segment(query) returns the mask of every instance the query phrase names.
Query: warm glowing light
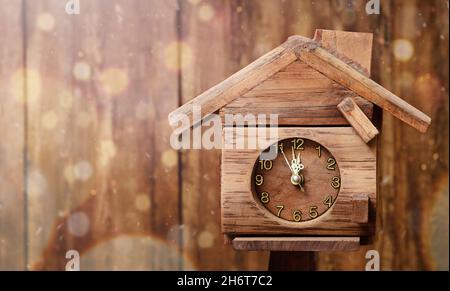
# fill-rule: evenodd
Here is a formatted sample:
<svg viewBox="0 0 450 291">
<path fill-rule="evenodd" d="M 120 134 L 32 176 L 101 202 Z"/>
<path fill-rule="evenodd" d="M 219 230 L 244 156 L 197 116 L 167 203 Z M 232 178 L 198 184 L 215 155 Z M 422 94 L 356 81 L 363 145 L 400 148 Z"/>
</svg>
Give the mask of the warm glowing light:
<svg viewBox="0 0 450 291">
<path fill-rule="evenodd" d="M 84 160 L 79 162 L 74 165 L 73 170 L 74 178 L 78 180 L 85 181 L 89 180 L 93 173 L 93 169 L 91 165 L 88 161 L 87 161 Z"/>
<path fill-rule="evenodd" d="M 200 6 L 198 10 L 198 16 L 201 21 L 207 22 L 211 20 L 214 17 L 215 13 L 214 9 L 213 8 L 210 4 L 205 3 Z"/>
<path fill-rule="evenodd" d="M 102 140 L 100 143 L 100 163 L 104 166 L 106 166 L 112 158 L 116 155 L 117 151 L 116 147 L 113 141 L 111 140 Z"/>
<path fill-rule="evenodd" d="M 58 94 L 59 104 L 62 108 L 69 109 L 72 107 L 74 98 L 72 94 L 67 90 L 63 90 Z"/>
<path fill-rule="evenodd" d="M 42 30 L 45 31 L 52 31 L 55 25 L 55 19 L 53 15 L 49 13 L 43 13 L 39 15 L 37 19 L 37 27 Z"/>
<path fill-rule="evenodd" d="M 142 193 L 138 195 L 137 195 L 134 201 L 135 206 L 139 211 L 144 212 L 148 211 L 150 209 L 151 203 L 150 199 L 148 195 L 149 194 Z"/>
<path fill-rule="evenodd" d="M 165 52 L 165 64 L 168 69 L 173 70 L 179 70 L 185 68 L 191 64 L 193 60 L 193 54 L 192 50 L 189 45 L 183 42 L 172 42 L 166 47 Z"/>
<path fill-rule="evenodd" d="M 129 80 L 128 76 L 123 70 L 116 68 L 111 68 L 102 72 L 100 76 L 100 81 L 102 88 L 107 94 L 112 95 L 116 95 L 120 94 L 124 92 L 128 86 Z"/>
<path fill-rule="evenodd" d="M 75 212 L 70 215 L 67 220 L 67 225 L 69 233 L 77 237 L 81 237 L 85 235 L 89 232 L 90 226 L 90 222 L 89 218 L 86 213 L 82 212 Z"/>
<path fill-rule="evenodd" d="M 44 128 L 48 130 L 50 130 L 54 129 L 57 125 L 58 121 L 58 117 L 56 113 L 53 111 L 49 111 L 44 114 L 41 120 L 41 123 Z"/>
<path fill-rule="evenodd" d="M 214 236 L 211 232 L 207 231 L 203 231 L 198 235 L 197 239 L 197 243 L 200 248 L 209 248 L 213 246 L 214 244 Z"/>
<path fill-rule="evenodd" d="M 173 150 L 166 150 L 162 155 L 162 161 L 163 163 L 166 168 L 170 168 L 174 167 L 177 163 L 178 155 L 177 157 L 177 152 Z"/>
<path fill-rule="evenodd" d="M 41 80 L 40 76 L 38 72 L 32 69 L 19 69 L 12 74 L 10 86 L 11 93 L 18 101 L 31 103 L 37 100 L 40 95 L 41 91 Z M 25 96 L 24 86 L 28 87 L 27 88 L 27 95 Z M 27 80 L 26 85 L 24 81 L 25 79 L 25 75 Z"/>
<path fill-rule="evenodd" d="M 399 39 L 394 41 L 394 56 L 398 61 L 405 62 L 409 61 L 412 57 L 414 53 L 414 48 L 412 44 L 409 40 L 405 39 Z"/>
<path fill-rule="evenodd" d="M 81 61 L 76 63 L 73 69 L 73 73 L 75 78 L 82 81 L 86 81 L 90 79 L 91 77 L 91 68 L 89 64 L 85 62 Z"/>
</svg>

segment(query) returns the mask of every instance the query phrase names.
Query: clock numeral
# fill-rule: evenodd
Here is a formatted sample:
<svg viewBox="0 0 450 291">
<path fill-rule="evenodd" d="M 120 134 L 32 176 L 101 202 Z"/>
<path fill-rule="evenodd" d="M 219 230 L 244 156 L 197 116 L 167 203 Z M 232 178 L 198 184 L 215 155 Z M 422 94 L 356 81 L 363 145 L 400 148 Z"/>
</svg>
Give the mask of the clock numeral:
<svg viewBox="0 0 450 291">
<path fill-rule="evenodd" d="M 280 217 L 281 215 L 282 210 L 283 212 L 284 206 L 285 205 L 277 205 L 276 208 L 278 209 L 277 216 Z"/>
<path fill-rule="evenodd" d="M 295 149 L 300 150 L 304 150 L 303 144 L 304 146 L 304 140 L 302 139 L 294 139 L 290 142 L 292 142 Z"/>
<path fill-rule="evenodd" d="M 294 210 L 293 213 L 293 219 L 296 223 L 297 222 L 301 221 L 302 217 L 302 214 L 300 210 Z"/>
<path fill-rule="evenodd" d="M 279 143 L 278 146 L 281 152 L 282 151 L 283 151 L 284 148 L 283 143 Z"/>
<path fill-rule="evenodd" d="M 336 161 L 335 159 L 330 157 L 329 159 L 328 157 L 327 164 L 328 162 L 327 167 L 327 169 L 330 170 L 335 170 L 336 168 Z"/>
<path fill-rule="evenodd" d="M 318 218 L 318 213 L 317 211 L 318 207 L 316 206 L 311 206 L 309 209 L 309 214 L 312 219 L 316 218 L 317 216 Z"/>
<path fill-rule="evenodd" d="M 266 204 L 270 202 L 269 193 L 267 192 L 262 192 L 261 195 L 260 201 L 264 204 Z"/>
<path fill-rule="evenodd" d="M 328 207 L 329 209 L 333 203 L 333 198 L 330 194 L 323 202 L 323 204 L 327 205 Z"/>
<path fill-rule="evenodd" d="M 255 182 L 257 186 L 261 186 L 263 184 L 264 180 L 263 176 L 258 174 L 258 175 L 255 176 Z"/>
<path fill-rule="evenodd" d="M 341 182 L 340 177 L 333 177 L 332 179 L 331 186 L 335 189 L 336 189 L 340 188 L 341 184 Z"/>
<path fill-rule="evenodd" d="M 314 149 L 318 150 L 318 156 L 320 159 L 321 155 L 321 146 L 320 145 L 318 146 Z"/>
<path fill-rule="evenodd" d="M 271 170 L 273 166 L 273 164 L 272 160 L 259 160 L 260 168 L 262 170 Z"/>
</svg>

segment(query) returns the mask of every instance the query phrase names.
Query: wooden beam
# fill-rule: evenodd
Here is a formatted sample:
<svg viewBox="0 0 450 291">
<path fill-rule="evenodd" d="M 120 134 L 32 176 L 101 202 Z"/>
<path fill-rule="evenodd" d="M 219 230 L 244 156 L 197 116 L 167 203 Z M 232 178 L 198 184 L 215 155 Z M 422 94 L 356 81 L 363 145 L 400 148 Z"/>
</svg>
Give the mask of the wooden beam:
<svg viewBox="0 0 450 291">
<path fill-rule="evenodd" d="M 233 248 L 237 250 L 254 250 L 252 251 L 260 250 L 283 251 L 354 251 L 359 249 L 360 241 L 360 237 L 237 237 L 233 239 L 232 244 Z"/>
<path fill-rule="evenodd" d="M 330 30 L 316 29 L 314 37 L 314 41 L 317 41 L 325 49 L 331 52 L 343 60 L 354 65 L 360 67 L 359 71 L 366 76 L 370 78 L 373 43 L 373 33 L 354 32 Z"/>
<path fill-rule="evenodd" d="M 338 109 L 352 126 L 362 139 L 367 143 L 380 133 L 379 132 L 362 110 L 351 97 L 346 97 L 342 102 L 337 105 Z"/>
<path fill-rule="evenodd" d="M 352 90 L 361 96 L 374 103 L 392 114 L 396 117 L 423 133 L 426 132 L 431 122 L 431 118 L 425 114 L 369 78 L 360 73 L 354 68 L 318 45 L 315 41 L 310 41 L 298 46 L 296 51 L 299 58 L 315 69 L 331 79 Z"/>
<path fill-rule="evenodd" d="M 297 40 L 293 39 L 289 39 L 285 43 L 271 51 L 217 85 L 206 91 L 169 114 L 169 122 L 171 126 L 176 126 L 186 115 L 189 119 L 189 124 L 182 124 L 176 132 L 180 133 L 198 123 L 205 117 L 215 112 L 224 106 L 250 90 L 291 63 L 298 59 L 293 49 L 297 46 Z M 201 106 L 201 113 L 198 119 L 194 120 L 194 106 Z"/>
<path fill-rule="evenodd" d="M 356 223 L 367 223 L 369 218 L 369 199 L 368 195 L 364 194 L 360 194 L 358 195 L 354 195 L 352 199 L 352 205 L 353 207 L 351 220 Z"/>
</svg>

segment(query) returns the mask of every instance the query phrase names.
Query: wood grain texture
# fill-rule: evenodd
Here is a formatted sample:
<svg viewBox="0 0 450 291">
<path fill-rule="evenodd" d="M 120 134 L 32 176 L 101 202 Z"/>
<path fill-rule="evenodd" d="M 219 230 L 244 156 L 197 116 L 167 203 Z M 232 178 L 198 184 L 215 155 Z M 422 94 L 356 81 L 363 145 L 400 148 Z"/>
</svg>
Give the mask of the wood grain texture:
<svg viewBox="0 0 450 291">
<path fill-rule="evenodd" d="M 373 45 L 373 33 L 353 32 L 331 30 L 317 29 L 314 35 L 314 40 L 320 43 L 322 47 L 339 55 L 340 58 L 348 60 L 355 63 L 358 66 L 362 68 L 362 73 L 369 77 L 371 74 L 371 69 Z"/>
<path fill-rule="evenodd" d="M 359 1 L 350 9 L 330 5 L 333 16 L 321 19 L 321 26 L 334 27 L 341 27 L 346 30 L 356 29 L 375 32 L 374 59 L 372 70 L 373 79 L 388 89 L 429 114 L 433 122 L 426 135 L 422 135 L 389 114 L 384 114 L 382 134 L 379 138 L 381 146 L 379 171 L 380 181 L 379 211 L 377 221 L 377 236 L 374 244 L 362 247 L 360 251 L 352 253 L 319 253 L 316 266 L 320 270 L 364 270 L 366 250 L 377 250 L 380 254 L 382 270 L 448 270 L 448 99 L 448 66 L 443 64 L 448 64 L 448 9 L 445 1 L 414 1 L 402 0 L 382 4 L 383 14 L 376 16 L 357 18 L 349 26 L 346 15 L 364 12 L 365 1 Z M 402 47 L 403 41 L 414 48 L 413 54 L 405 57 L 395 50 Z"/>
<path fill-rule="evenodd" d="M 221 152 L 217 150 L 187 150 L 182 152 L 182 175 L 183 251 L 194 260 L 198 269 L 203 270 L 265 270 L 267 265 L 268 254 L 254 253 L 235 252 L 230 245 L 225 245 L 220 226 L 220 158 Z M 182 68 L 181 75 L 181 104 L 185 103 L 214 85 L 220 82 L 244 66 L 238 57 L 246 54 L 242 49 L 241 45 L 231 45 L 227 36 L 240 32 L 239 26 L 232 17 L 237 17 L 235 10 L 238 6 L 238 2 L 230 2 L 215 0 L 207 2 L 207 7 L 213 10 L 216 16 L 208 21 L 201 20 L 198 15 L 205 6 L 184 1 L 180 7 L 182 11 L 181 18 L 182 36 L 185 49 L 190 51 L 190 63 Z M 247 61 L 251 62 L 262 54 L 260 54 Z"/>
<path fill-rule="evenodd" d="M 353 222 L 360 223 L 367 223 L 369 219 L 370 201 L 370 199 L 368 195 L 364 194 L 357 194 L 352 197 L 352 215 L 351 219 Z"/>
<path fill-rule="evenodd" d="M 340 103 L 339 103 L 337 107 L 342 114 L 348 121 L 363 140 L 367 143 L 373 139 L 373 138 L 379 134 L 379 131 L 367 117 L 365 114 L 352 98 L 346 98 Z"/>
<path fill-rule="evenodd" d="M 333 80 L 350 89 L 359 95 L 376 104 L 396 117 L 423 133 L 427 130 L 431 122 L 431 118 L 405 101 L 374 81 L 366 77 L 357 71 L 352 67 L 323 48 L 316 46 L 309 46 L 305 47 L 300 47 L 297 52 L 301 60 Z"/>
<path fill-rule="evenodd" d="M 256 115 L 265 114 L 268 120 L 271 113 L 278 113 L 278 125 L 341 125 L 348 124 L 346 119 L 342 117 L 336 109 L 336 105 L 347 96 L 353 96 L 370 119 L 373 113 L 373 106 L 371 102 L 359 97 L 353 92 L 331 80 L 304 63 L 297 60 L 245 94 L 223 107 L 220 112 L 224 124 L 224 114 L 251 114 Z M 323 46 L 337 54 L 348 62 L 360 68 L 369 77 L 370 69 L 372 46 L 372 34 L 366 33 L 335 32 L 324 30 L 316 30 L 314 41 L 318 42 Z M 253 125 L 250 120 L 249 125 Z"/>
<path fill-rule="evenodd" d="M 296 61 L 280 71 L 242 96 L 233 101 L 221 109 L 220 112 L 224 124 L 227 125 L 224 117 L 226 114 L 235 115 L 240 114 L 244 116 L 248 114 L 252 114 L 257 117 L 260 114 L 265 114 L 268 123 L 270 114 L 278 113 L 278 125 L 348 125 L 347 121 L 340 113 L 336 107 L 343 99 L 350 96 L 355 98 L 367 116 L 372 119 L 373 113 L 373 107 L 372 103 L 365 100 L 349 90 L 326 77 L 301 61 Z M 251 121 L 247 125 L 255 125 Z"/>
<path fill-rule="evenodd" d="M 28 149 L 30 174 L 27 182 L 30 197 L 28 207 L 30 268 L 41 270 L 64 270 L 67 260 L 64 254 L 72 248 L 81 254 L 81 269 L 117 269 L 162 270 L 180 269 L 183 259 L 179 252 L 178 171 L 177 153 L 169 145 L 170 128 L 166 121 L 167 114 L 177 106 L 177 73 L 171 69 L 171 44 L 176 41 L 176 1 L 107 1 L 88 1 L 82 3 L 80 15 L 71 16 L 66 14 L 60 0 L 27 1 L 27 63 L 40 77 L 42 92 L 34 101 L 28 103 Z M 130 249 L 140 254 L 136 264 L 122 263 Z M 140 236 L 148 236 L 144 244 Z M 153 11 L 144 16 L 143 11 Z M 99 260 L 89 260 L 93 256 Z"/>
<path fill-rule="evenodd" d="M 235 237 L 232 242 L 233 247 L 237 250 L 258 251 L 264 250 L 279 251 L 315 251 L 313 252 L 322 251 L 354 251 L 359 249 L 360 243 L 360 237 Z"/>
<path fill-rule="evenodd" d="M 277 266 L 278 270 L 312 265 L 320 270 L 364 270 L 366 250 L 376 249 L 380 252 L 382 270 L 448 270 L 448 50 L 448 1 L 434 0 L 429 1 L 409 0 L 381 1 L 381 15 L 366 15 L 365 10 L 366 1 L 305 1 L 301 0 L 271 1 L 182 1 L 180 7 L 173 6 L 181 14 L 188 10 L 183 6 L 196 2 L 195 9 L 185 16 L 193 26 L 184 26 L 182 35 L 180 50 L 186 64 L 191 54 L 204 61 L 193 61 L 196 67 L 187 69 L 188 73 L 196 72 L 193 79 L 184 74 L 185 100 L 201 93 L 280 44 L 290 35 L 312 36 L 316 28 L 374 32 L 374 60 L 371 71 L 374 80 L 431 116 L 434 122 L 425 136 L 388 114 L 384 116 L 382 135 L 378 139 L 383 146 L 379 168 L 380 202 L 377 223 L 377 238 L 375 244 L 364 246 L 357 252 L 320 252 L 313 256 L 300 252 L 280 252 L 278 259 L 272 258 L 272 269 Z M 131 43 L 137 48 L 131 52 L 130 66 L 143 73 L 129 79 L 129 87 L 137 87 L 130 96 L 140 95 L 150 109 L 140 106 L 144 112 L 154 113 L 168 101 L 171 105 L 170 111 L 183 103 L 172 104 L 171 94 L 178 86 L 159 74 L 166 71 L 166 59 L 173 68 L 173 49 L 165 50 L 164 40 L 160 45 L 156 35 L 151 42 L 146 38 L 158 33 L 171 39 L 177 22 L 167 11 L 150 1 L 112 1 L 92 0 L 82 2 L 81 16 L 58 16 L 55 27 L 62 25 L 60 20 L 73 21 L 78 17 L 77 24 L 41 34 L 59 34 L 61 40 L 46 50 L 29 49 L 29 55 L 42 56 L 42 66 L 55 61 L 66 69 L 55 71 L 55 75 L 70 74 L 77 57 L 76 45 L 57 50 L 62 42 L 73 44 L 72 36 L 84 28 L 90 31 L 85 47 L 92 47 L 91 54 L 102 56 L 102 52 L 118 50 L 124 59 L 128 54 L 121 49 Z M 195 233 L 186 252 L 197 269 L 267 269 L 267 252 L 245 254 L 222 247 L 221 237 L 215 237 L 212 249 L 201 247 L 196 242 L 200 236 L 208 246 L 210 236 L 203 233 L 204 228 L 220 235 L 218 188 L 220 153 L 189 152 L 191 165 L 184 168 L 184 181 L 192 181 L 193 188 L 183 188 L 186 193 L 194 193 L 188 209 L 183 208 L 185 223 L 187 235 Z M 16 122 L 21 112 L 17 105 L 4 98 L 15 69 L 23 66 L 18 39 L 22 37 L 16 14 L 20 2 L 27 2 L 30 7 L 47 1 L 1 1 L 0 15 L 2 48 L 0 87 L 3 108 L 0 127 L 10 134 L 0 143 L 10 154 L 2 156 L 1 170 L 10 165 L 1 176 L 9 182 L 21 176 L 15 169 L 22 163 L 11 135 L 19 134 L 23 125 Z M 125 236 L 129 239 L 102 241 L 82 256 L 82 268 L 88 265 L 93 269 L 156 269 L 167 264 L 176 250 L 159 247 L 165 241 L 149 236 Z M 14 206 L 0 207 L 2 240 L 7 235 L 7 248 L 3 244 L 0 259 L 1 268 L 24 269 L 22 228 L 24 221 L 18 213 L 22 202 L 18 195 L 3 193 L 20 193 L 20 184 L 3 183 L 0 192 Z M 145 139 L 138 138 L 140 146 L 117 149 L 139 151 L 159 142 L 154 135 L 141 128 L 128 136 L 131 144 L 138 136 L 145 135 Z M 152 165 L 145 170 L 129 167 L 139 184 L 155 183 L 161 175 L 153 175 Z M 48 239 L 53 247 L 47 250 L 47 266 L 53 260 L 60 260 L 61 249 L 66 249 L 66 240 Z M 88 140 L 101 138 L 93 134 L 66 136 L 72 152 L 79 147 L 88 147 Z M 121 13 L 129 4 L 137 7 L 130 18 L 139 22 L 122 30 L 101 28 L 122 20 L 123 25 L 131 20 Z M 37 25 L 37 12 L 53 12 L 65 9 L 59 0 L 55 11 L 47 7 L 26 11 L 25 19 L 31 25 Z M 42 203 L 54 204 L 52 199 L 64 205 L 70 191 L 59 191 Z M 160 187 L 168 187 L 164 194 L 167 199 L 177 195 L 178 189 L 173 189 L 173 171 L 170 181 L 159 182 Z M 127 115 L 119 114 L 121 103 L 114 106 L 115 124 L 128 123 Z M 116 198 L 120 191 L 98 201 L 96 205 L 104 205 L 110 200 L 114 205 L 126 203 Z M 175 211 L 172 203 L 160 202 L 152 217 L 158 218 L 158 210 L 167 206 L 169 212 Z M 50 232 L 55 225 L 43 223 L 33 235 Z M 61 167 L 50 160 L 45 172 L 61 173 Z M 94 89 L 81 95 L 84 100 L 96 100 L 98 95 Z M 101 212 L 109 222 L 110 213 L 107 206 L 89 212 Z M 185 46 L 184 39 L 195 33 L 195 46 Z M 135 40 L 113 42 L 107 39 L 120 38 L 126 33 Z M 115 21 L 106 21 L 101 11 L 113 13 Z M 126 215 L 127 225 L 141 223 L 131 215 Z M 211 6 L 214 13 L 212 18 L 205 17 L 199 11 L 207 11 Z M 286 258 L 298 258 L 295 265 L 286 266 Z M 151 96 L 142 90 L 142 82 L 147 83 Z M 133 164 L 132 160 L 123 159 L 117 165 Z M 74 195 L 67 204 L 78 205 L 77 199 Z M 43 249 L 32 250 L 37 245 L 31 245 L 30 251 L 38 255 Z M 49 188 L 65 189 L 53 186 L 55 180 L 49 178 Z M 220 55 L 218 48 L 223 47 L 229 56 Z M 154 119 L 149 119 L 144 126 L 153 127 Z M 99 112 L 107 112 L 109 107 L 104 110 L 99 98 Z M 49 90 L 45 100 L 50 100 L 54 90 Z M 12 185 L 12 191 L 5 192 L 4 185 Z M 35 44 L 44 40 L 30 36 Z M 102 44 L 100 50 L 88 40 Z M 210 212 L 197 210 L 204 204 Z M 49 139 L 45 145 L 51 146 L 55 139 Z M 48 207 L 41 215 L 54 211 Z M 215 48 L 209 54 L 206 46 Z M 77 109 L 70 115 L 74 121 Z M 179 235 L 176 228 L 169 233 Z M 167 116 L 162 116 L 163 122 L 167 124 Z M 35 136 L 45 141 L 47 136 Z M 44 75 L 52 75 L 50 68 Z M 171 85 L 158 87 L 158 83 Z M 179 262 L 175 258 L 170 266 Z M 66 61 L 73 65 L 64 66 Z M 33 214 L 31 221 L 38 218 Z"/>
<path fill-rule="evenodd" d="M 270 253 L 270 257 L 268 267 L 268 271 L 315 271 L 317 267 L 316 257 L 314 252 L 282 251 L 274 251 Z"/>
<path fill-rule="evenodd" d="M 23 18 L 21 1 L 12 1 L 0 0 L 0 117 L 0 270 L 24 270 L 26 266 L 26 218 L 24 210 L 24 206 L 27 202 L 24 192 L 24 153 L 25 141 L 24 137 L 25 129 L 24 121 L 26 96 L 25 85 L 27 78 L 23 56 L 24 49 L 22 37 L 24 32 L 22 25 Z"/>
<path fill-rule="evenodd" d="M 225 128 L 222 155 L 221 183 L 222 225 L 223 231 L 231 235 L 250 234 L 274 234 L 333 235 L 364 236 L 373 235 L 376 209 L 376 143 L 367 146 L 351 127 L 319 128 L 307 128 L 293 127 L 291 128 L 278 128 L 278 135 L 276 139 L 272 139 L 268 132 L 264 137 L 256 137 L 257 131 L 247 128 Z M 300 137 L 313 140 L 321 144 L 329 150 L 338 163 L 341 177 L 341 187 L 338 197 L 331 209 L 317 219 L 299 223 L 282 220 L 267 212 L 254 196 L 251 179 L 254 165 L 258 158 L 261 150 L 280 140 L 293 137 Z M 352 196 L 359 193 L 368 193 L 371 201 L 370 220 L 368 224 L 361 225 L 351 222 Z M 258 139 L 258 148 L 240 149 L 236 145 L 246 145 L 245 140 L 251 138 Z"/>
<path fill-rule="evenodd" d="M 293 51 L 293 45 L 288 41 L 269 52 L 215 86 L 209 89 L 194 99 L 184 104 L 169 115 L 169 123 L 174 127 L 185 117 L 189 118 L 190 123 L 186 125 L 182 124 L 177 130 L 182 132 L 201 121 L 205 117 L 215 112 L 224 106 L 271 76 L 297 59 L 297 57 Z M 194 121 L 194 107 L 201 107 L 201 119 Z"/>
</svg>

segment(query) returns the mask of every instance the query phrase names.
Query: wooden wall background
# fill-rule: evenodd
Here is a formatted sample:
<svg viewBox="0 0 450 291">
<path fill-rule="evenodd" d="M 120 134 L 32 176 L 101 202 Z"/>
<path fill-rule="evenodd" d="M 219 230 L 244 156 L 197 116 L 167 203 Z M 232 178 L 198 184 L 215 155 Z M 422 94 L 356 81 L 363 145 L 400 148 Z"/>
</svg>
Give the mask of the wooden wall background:
<svg viewBox="0 0 450 291">
<path fill-rule="evenodd" d="M 169 112 L 281 43 L 292 33 L 312 37 L 316 28 L 371 32 L 375 34 L 373 77 L 384 86 L 425 111 L 434 119 L 427 135 L 421 135 L 386 114 L 383 127 L 383 149 L 380 166 L 382 207 L 376 243 L 355 253 L 319 254 L 317 263 L 320 270 L 364 270 L 366 249 L 375 249 L 380 252 L 382 270 L 427 270 L 448 269 L 448 119 L 449 115 L 448 80 L 448 1 L 436 0 L 431 1 L 409 0 L 381 1 L 381 15 L 366 15 L 365 0 L 284 0 L 168 0 L 81 0 L 80 15 L 65 14 L 65 0 L 0 0 L 0 270 L 65 269 L 65 252 L 72 248 L 81 252 L 81 270 L 166 270 L 189 269 L 225 270 L 259 270 L 267 267 L 268 253 L 245 253 L 233 251 L 222 243 L 219 222 L 219 151 L 190 150 L 179 153 L 169 147 L 170 129 L 166 118 Z"/>
</svg>

